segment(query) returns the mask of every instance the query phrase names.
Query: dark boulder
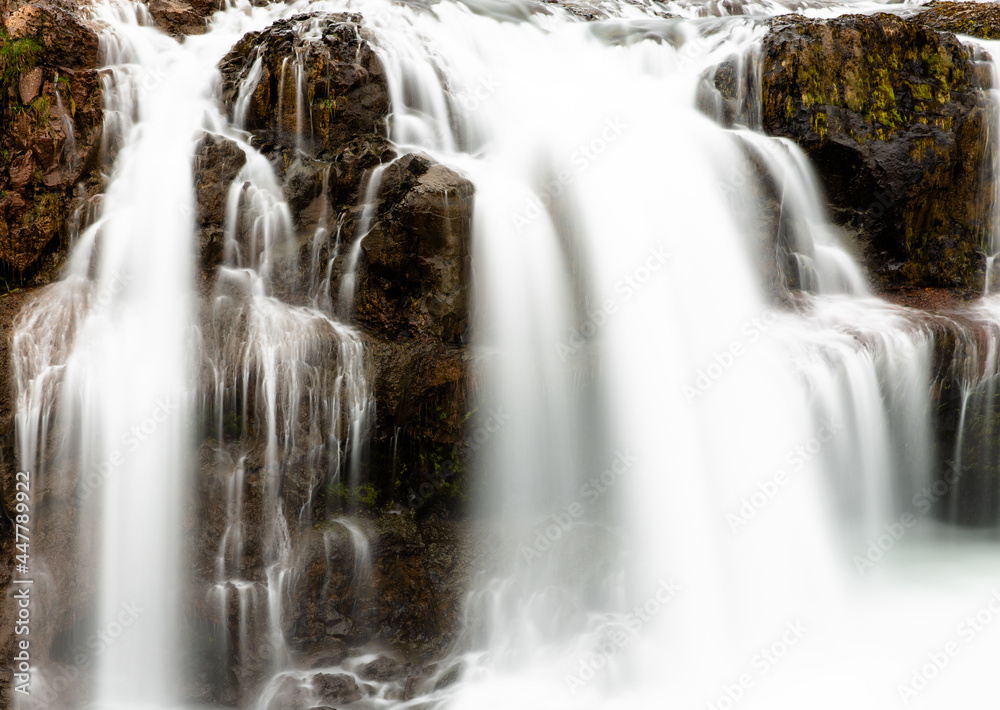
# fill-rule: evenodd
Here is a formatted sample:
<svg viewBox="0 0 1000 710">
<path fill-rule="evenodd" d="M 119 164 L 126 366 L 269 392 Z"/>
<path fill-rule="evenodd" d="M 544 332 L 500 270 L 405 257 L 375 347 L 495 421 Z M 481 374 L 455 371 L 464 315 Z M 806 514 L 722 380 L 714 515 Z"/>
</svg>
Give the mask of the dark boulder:
<svg viewBox="0 0 1000 710">
<path fill-rule="evenodd" d="M 462 343 L 468 324 L 468 280 L 472 207 L 474 188 L 468 180 L 443 165 L 436 164 L 426 156 L 410 154 L 390 165 L 383 175 L 381 191 L 385 196 L 373 226 L 362 243 L 363 257 L 356 306 L 356 319 L 369 329 L 401 335 L 427 334 L 449 343 Z"/>
<path fill-rule="evenodd" d="M 317 674 L 314 679 L 314 685 L 318 694 L 324 703 L 331 706 L 333 705 L 350 703 L 358 700 L 362 697 L 362 693 L 357 683 L 352 677 L 345 674 Z"/>
<path fill-rule="evenodd" d="M 984 240 L 992 217 L 994 182 L 988 132 L 992 111 L 971 51 L 952 36 L 892 14 L 817 20 L 791 15 L 777 18 L 763 41 L 763 69 L 760 89 L 763 129 L 770 135 L 791 138 L 806 150 L 819 172 L 835 220 L 856 235 L 866 263 L 883 287 L 938 286 L 975 290 L 982 288 L 985 269 Z"/>
</svg>

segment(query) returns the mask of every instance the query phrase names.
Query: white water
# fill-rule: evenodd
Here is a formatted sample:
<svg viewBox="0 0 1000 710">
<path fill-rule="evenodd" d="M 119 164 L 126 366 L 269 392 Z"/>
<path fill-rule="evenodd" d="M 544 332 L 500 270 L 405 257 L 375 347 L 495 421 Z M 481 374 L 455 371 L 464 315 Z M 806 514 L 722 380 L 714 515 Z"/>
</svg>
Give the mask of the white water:
<svg viewBox="0 0 1000 710">
<path fill-rule="evenodd" d="M 21 321 L 16 342 L 20 465 L 48 474 L 41 453 L 53 417 L 61 417 L 79 439 L 66 443 L 85 471 L 109 459 L 130 428 L 152 418 L 158 401 L 170 398 L 178 407 L 85 499 L 90 520 L 101 522 L 96 626 L 107 625 L 125 602 L 144 609 L 132 631 L 100 657 L 94 708 L 171 707 L 183 640 L 180 638 L 181 516 L 193 464 L 186 426 L 199 402 L 210 412 L 222 460 L 229 460 L 225 533 L 219 543 L 215 585 L 206 591 L 226 627 L 229 594 L 237 594 L 239 649 L 223 638 L 218 653 L 245 655 L 244 643 L 269 642 L 279 676 L 288 661 L 281 625 L 285 597 L 296 570 L 280 492 L 301 438 L 317 443 L 307 469 L 332 481 L 343 471 L 355 482 L 371 405 L 364 380 L 363 351 L 316 280 L 329 272 L 312 268 L 312 283 L 293 285 L 314 307 L 293 307 L 274 297 L 275 264 L 297 237 L 268 163 L 229 126 L 213 101 L 215 63 L 243 33 L 307 9 L 361 10 L 377 35 L 394 102 L 391 137 L 400 147 L 426 151 L 465 172 L 476 184 L 477 345 L 488 367 L 489 398 L 511 416 L 477 465 L 496 478 L 496 498 L 482 502 L 506 532 L 510 564 L 470 597 L 472 616 L 486 621 L 470 629 L 455 655 L 465 661 L 465 674 L 429 699 L 440 708 L 844 707 L 879 709 L 899 703 L 898 684 L 952 640 L 961 648 L 909 706 L 929 709 L 992 697 L 992 667 L 1000 634 L 988 623 L 968 641 L 958 627 L 1000 588 L 1000 561 L 989 541 L 942 533 L 928 519 L 859 575 L 852 559 L 910 511 L 932 476 L 929 402 L 932 337 L 924 319 L 869 297 L 862 275 L 826 221 L 801 151 L 742 129 L 724 130 L 694 109 L 698 75 L 757 34 L 750 21 L 732 20 L 700 36 L 710 23 L 651 20 L 651 8 L 607 3 L 625 19 L 590 27 L 555 8 L 531 15 L 519 4 L 441 2 L 428 12 L 380 1 L 249 8 L 246 4 L 217 16 L 209 34 L 179 43 L 136 23 L 134 10 L 101 10 L 109 65 L 108 159 L 116 160 L 99 221 L 79 238 L 69 276 L 49 292 Z M 229 203 L 225 266 L 206 324 L 193 313 L 191 158 L 201 130 L 236 139 L 248 156 Z M 799 280 L 816 294 L 776 310 L 761 286 L 752 224 L 726 194 L 742 195 L 754 211 L 747 189 L 730 179 L 743 171 L 746 146 L 753 147 L 783 191 Z M 262 422 L 267 574 L 264 582 L 242 579 L 244 450 L 225 432 L 227 414 Z M 758 652 L 800 622 L 804 630 L 781 659 L 762 668 Z M 556 520 L 576 511 L 557 543 L 535 555 L 523 553 Z M 356 549 L 355 576 L 371 565 L 361 528 L 344 521 Z M 740 512 L 762 489 L 775 491 L 750 516 Z M 353 280 L 345 279 L 338 313 L 353 302 Z M 276 683 L 262 691 L 260 708 L 274 707 Z M 369 707 L 414 707 L 382 696 Z M 377 175 L 370 180 L 366 204 L 374 205 Z M 705 6 L 670 4 L 687 16 Z M 602 489 L 587 483 L 611 469 Z M 681 36 L 680 47 L 650 38 Z M 769 3 L 754 7 L 767 15 L 781 9 Z M 309 673 L 289 671 L 307 687 Z"/>
<path fill-rule="evenodd" d="M 462 167 L 476 183 L 476 267 L 480 340 L 489 356 L 493 401 L 512 416 L 481 465 L 498 473 L 500 495 L 484 503 L 509 529 L 511 568 L 473 597 L 487 628 L 468 652 L 465 682 L 436 695 L 445 708 L 821 707 L 885 708 L 900 701 L 899 685 L 950 640 L 959 642 L 965 657 L 911 700 L 914 708 L 974 700 L 991 691 L 986 668 L 1000 641 L 984 629 L 967 652 L 956 624 L 990 600 L 1000 566 L 972 545 L 922 542 L 927 521 L 920 492 L 933 482 L 930 402 L 932 335 L 917 316 L 867 297 L 864 278 L 825 220 L 814 180 L 795 146 L 718 128 L 693 110 L 697 74 L 754 35 L 740 19 L 694 46 L 705 51 L 686 54 L 658 41 L 628 41 L 656 25 L 622 22 L 595 28 L 538 14 L 529 22 L 497 23 L 479 2 L 480 15 L 449 4 L 415 20 L 454 96 L 476 96 L 448 137 L 446 104 L 399 34 L 379 33 L 394 86 L 411 83 L 412 111 L 396 105 L 393 137 Z M 819 294 L 847 292 L 854 298 L 819 296 L 802 303 L 800 313 L 774 312 L 758 285 L 751 223 L 740 221 L 720 195 L 720 183 L 751 201 L 754 196 L 729 176 L 742 171 L 740 142 L 752 145 L 780 187 L 800 283 Z M 780 662 L 761 662 L 760 646 L 780 640 L 793 621 L 806 630 Z M 903 532 L 875 564 L 856 567 L 888 525 Z M 624 458 L 635 459 L 600 497 L 585 483 Z M 778 491 L 742 520 L 735 517 L 760 489 Z M 556 530 L 547 550 L 523 553 L 544 530 Z M 555 527 L 575 504 L 585 510 L 566 533 Z M 916 532 L 898 522 L 907 514 L 922 520 Z M 631 610 L 647 605 L 657 613 L 636 619 Z M 959 561 L 942 567 L 941 550 Z M 486 79 L 493 93 L 475 93 Z"/>
</svg>

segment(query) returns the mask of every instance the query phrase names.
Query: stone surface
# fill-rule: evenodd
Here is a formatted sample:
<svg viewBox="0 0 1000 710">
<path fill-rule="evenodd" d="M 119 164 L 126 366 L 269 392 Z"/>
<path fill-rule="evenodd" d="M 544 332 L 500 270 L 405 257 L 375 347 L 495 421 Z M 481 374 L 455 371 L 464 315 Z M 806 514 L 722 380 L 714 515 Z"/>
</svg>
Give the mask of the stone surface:
<svg viewBox="0 0 1000 710">
<path fill-rule="evenodd" d="M 261 140 L 291 147 L 300 146 L 314 154 L 333 152 L 351 138 L 360 134 L 385 135 L 388 95 L 383 68 L 370 44 L 368 31 L 362 27 L 362 16 L 357 14 L 312 13 L 278 21 L 262 32 L 247 34 L 226 56 L 221 63 L 223 101 L 235 111 L 245 79 L 250 75 L 256 61 L 260 59 L 260 76 L 247 99 L 245 126 Z M 306 38 L 308 32 L 318 30 L 319 39 Z M 299 74 L 303 78 L 300 85 L 295 79 Z"/>
<path fill-rule="evenodd" d="M 0 225 L 0 275 L 8 287 L 48 282 L 65 253 L 67 231 L 75 216 L 100 188 L 99 152 L 103 122 L 103 109 L 98 68 L 98 41 L 95 28 L 66 5 L 40 0 L 9 2 L 2 6 L 0 73 Z"/>
<path fill-rule="evenodd" d="M 761 99 L 763 128 L 768 134 L 792 139 L 806 151 L 818 171 L 835 220 L 852 234 L 868 267 L 883 288 L 907 286 L 940 286 L 976 291 L 984 284 L 985 254 L 982 245 L 994 198 L 988 129 L 992 113 L 970 50 L 949 35 L 892 14 L 814 20 L 792 15 L 776 18 L 763 42 Z M 735 82 L 718 72 L 717 88 L 732 101 Z"/>
</svg>

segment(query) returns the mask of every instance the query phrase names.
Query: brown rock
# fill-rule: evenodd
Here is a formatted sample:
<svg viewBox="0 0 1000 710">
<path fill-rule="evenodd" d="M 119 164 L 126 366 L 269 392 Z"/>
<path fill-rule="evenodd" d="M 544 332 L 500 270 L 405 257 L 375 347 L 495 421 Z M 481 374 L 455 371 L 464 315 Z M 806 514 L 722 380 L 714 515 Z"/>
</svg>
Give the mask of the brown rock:
<svg viewBox="0 0 1000 710">
<path fill-rule="evenodd" d="M 764 130 L 771 135 L 790 138 L 804 148 L 819 171 L 835 220 L 857 236 L 866 261 L 883 287 L 936 286 L 978 290 L 984 284 L 985 255 L 981 245 L 992 214 L 995 183 L 987 127 L 994 110 L 979 84 L 970 51 L 952 36 L 895 15 L 875 14 L 816 20 L 790 15 L 776 18 L 763 43 L 763 74 L 760 88 Z"/>
<path fill-rule="evenodd" d="M 42 69 L 39 67 L 35 67 L 30 70 L 22 73 L 19 79 L 19 90 L 22 103 L 28 104 L 38 96 L 41 88 L 42 78 Z"/>
<path fill-rule="evenodd" d="M 383 68 L 369 42 L 369 32 L 361 26 L 362 16 L 357 14 L 311 13 L 276 22 L 262 32 L 249 33 L 227 54 L 220 65 L 223 78 L 222 95 L 225 104 L 233 111 L 242 85 L 257 60 L 261 60 L 261 75 L 250 97 L 245 126 L 262 140 L 289 147 L 302 146 L 316 155 L 337 150 L 344 142 L 360 134 L 385 135 L 388 95 Z M 308 99 L 300 116 L 297 107 L 297 89 L 294 74 L 296 60 L 285 60 L 301 56 L 301 70 L 308 87 Z M 304 35 L 317 22 L 321 32 L 320 39 L 305 39 Z"/>
<path fill-rule="evenodd" d="M 206 135 L 197 148 L 195 163 L 195 178 L 198 213 L 197 222 L 199 229 L 200 266 L 206 272 L 212 271 L 222 262 L 224 254 L 224 233 L 228 194 L 231 185 L 246 162 L 246 154 L 233 142 L 214 135 Z"/>
<path fill-rule="evenodd" d="M 14 190 L 19 190 L 28 184 L 32 179 L 35 167 L 35 163 L 32 153 L 25 152 L 15 156 L 9 171 L 10 176 L 11 186 Z"/>
</svg>

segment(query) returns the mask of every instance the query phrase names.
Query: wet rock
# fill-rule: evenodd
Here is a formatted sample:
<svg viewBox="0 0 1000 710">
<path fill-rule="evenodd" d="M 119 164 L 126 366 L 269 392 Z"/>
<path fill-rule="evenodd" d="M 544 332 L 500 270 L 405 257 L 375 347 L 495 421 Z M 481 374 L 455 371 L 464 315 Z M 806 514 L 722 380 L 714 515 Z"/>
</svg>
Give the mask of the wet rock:
<svg viewBox="0 0 1000 710">
<path fill-rule="evenodd" d="M 42 69 L 37 66 L 22 73 L 19 79 L 19 88 L 21 103 L 28 104 L 38 96 L 40 91 L 43 75 Z"/>
<path fill-rule="evenodd" d="M 69 4 L 55 3 L 48 0 L 30 0 L 22 3 L 12 2 L 7 4 L 3 13 L 3 24 L 10 42 L 29 38 L 37 43 L 40 56 L 45 61 L 69 67 L 98 67 L 98 40 L 94 26 Z"/>
<path fill-rule="evenodd" d="M 344 704 L 354 702 L 360 699 L 363 695 L 357 683 L 352 677 L 345 674 L 317 674 L 314 678 L 314 685 L 323 703 L 330 705 Z"/>
<path fill-rule="evenodd" d="M 210 16 L 220 9 L 217 0 L 148 0 L 147 6 L 158 27 L 175 36 L 202 34 L 207 31 L 207 21 Z"/>
<path fill-rule="evenodd" d="M 937 2 L 926 4 L 926 9 L 915 18 L 920 23 L 936 30 L 986 39 L 1000 39 L 1000 5 L 993 3 Z"/>
<path fill-rule="evenodd" d="M 103 109 L 98 72 L 98 40 L 94 27 L 69 7 L 41 0 L 10 2 L 3 6 L 0 40 L 0 121 L 5 129 L 0 134 L 0 193 L 13 198 L 0 200 L 0 272 L 8 284 L 26 285 L 50 281 L 65 252 L 67 228 L 88 200 L 100 190 L 101 180 L 98 161 L 103 121 Z"/>
<path fill-rule="evenodd" d="M 195 183 L 197 198 L 200 259 L 201 269 L 211 271 L 221 264 L 224 256 L 224 235 L 228 193 L 232 184 L 246 163 L 246 155 L 236 143 L 218 136 L 206 135 L 201 141 L 196 151 L 195 166 Z"/>
<path fill-rule="evenodd" d="M 407 677 L 408 669 L 406 665 L 396 660 L 386 656 L 379 656 L 378 658 L 360 667 L 357 672 L 358 676 L 365 680 L 381 682 L 388 682 L 402 679 Z"/>
<path fill-rule="evenodd" d="M 977 75 L 971 53 L 950 34 L 940 33 L 918 22 L 886 14 L 814 20 L 792 15 L 776 18 L 763 42 L 762 105 L 763 128 L 771 135 L 791 138 L 804 148 L 818 169 L 835 220 L 856 235 L 868 266 L 884 287 L 939 286 L 973 290 L 982 288 L 986 260 L 982 245 L 993 204 L 994 183 L 987 135 L 992 110 Z"/>
<path fill-rule="evenodd" d="M 383 176 L 381 192 L 384 197 L 374 225 L 362 243 L 363 262 L 359 274 L 356 319 L 371 330 L 392 333 L 396 336 L 430 335 L 450 343 L 463 342 L 468 325 L 468 279 L 472 208 L 474 189 L 470 182 L 445 166 L 436 164 L 425 155 L 407 155 L 388 167 Z"/>
<path fill-rule="evenodd" d="M 222 95 L 225 104 L 234 112 L 242 91 L 248 92 L 245 125 L 259 140 L 292 147 L 300 146 L 314 154 L 333 153 L 346 141 L 360 134 L 386 135 L 388 96 L 384 71 L 370 44 L 371 34 L 363 28 L 361 15 L 341 13 L 312 13 L 278 21 L 262 32 L 248 34 L 225 56 L 220 65 L 223 78 Z M 259 60 L 259 80 L 245 84 Z"/>
</svg>

